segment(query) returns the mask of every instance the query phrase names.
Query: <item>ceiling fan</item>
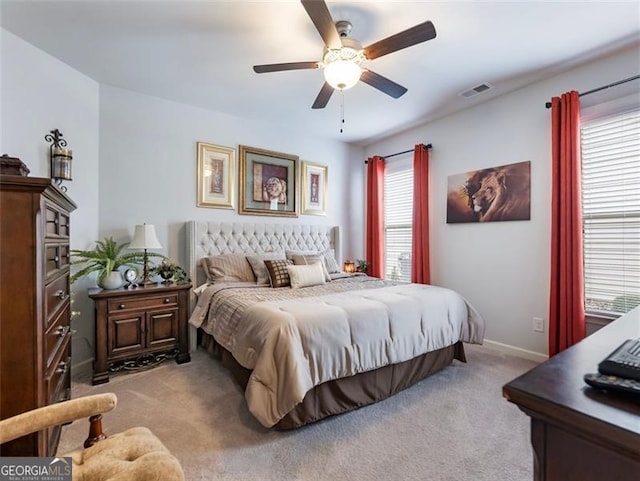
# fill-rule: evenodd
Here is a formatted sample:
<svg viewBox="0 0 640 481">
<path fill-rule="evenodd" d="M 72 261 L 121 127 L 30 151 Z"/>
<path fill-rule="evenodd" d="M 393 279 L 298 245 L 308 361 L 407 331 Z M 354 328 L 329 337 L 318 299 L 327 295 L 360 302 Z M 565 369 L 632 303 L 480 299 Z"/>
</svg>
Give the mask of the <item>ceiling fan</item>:
<svg viewBox="0 0 640 481">
<path fill-rule="evenodd" d="M 360 80 L 394 98 L 398 98 L 407 92 L 406 88 L 362 66 L 364 62 L 375 59 L 388 54 L 432 39 L 436 37 L 435 27 L 429 20 L 363 48 L 357 40 L 348 36 L 353 25 L 347 21 L 334 22 L 324 0 L 300 0 L 303 6 L 317 29 L 325 44 L 322 61 L 314 61 L 256 65 L 253 68 L 256 73 L 263 73 L 292 70 L 324 68 L 325 82 L 312 106 L 313 110 L 326 107 L 334 89 L 343 90 L 350 88 Z"/>
</svg>

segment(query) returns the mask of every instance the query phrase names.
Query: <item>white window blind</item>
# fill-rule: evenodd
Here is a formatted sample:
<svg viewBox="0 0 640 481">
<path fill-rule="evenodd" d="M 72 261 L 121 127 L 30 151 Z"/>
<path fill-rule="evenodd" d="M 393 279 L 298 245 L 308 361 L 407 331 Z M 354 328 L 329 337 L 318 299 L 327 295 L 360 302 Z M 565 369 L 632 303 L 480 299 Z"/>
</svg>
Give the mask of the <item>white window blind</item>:
<svg viewBox="0 0 640 481">
<path fill-rule="evenodd" d="M 625 313 L 640 304 L 640 109 L 602 118 L 583 123 L 581 129 L 585 285 L 586 311 L 593 313 Z"/>
<path fill-rule="evenodd" d="M 384 199 L 385 266 L 384 274 L 386 279 L 407 282 L 411 281 L 412 218 L 413 210 L 413 172 L 412 159 L 385 162 Z"/>
</svg>

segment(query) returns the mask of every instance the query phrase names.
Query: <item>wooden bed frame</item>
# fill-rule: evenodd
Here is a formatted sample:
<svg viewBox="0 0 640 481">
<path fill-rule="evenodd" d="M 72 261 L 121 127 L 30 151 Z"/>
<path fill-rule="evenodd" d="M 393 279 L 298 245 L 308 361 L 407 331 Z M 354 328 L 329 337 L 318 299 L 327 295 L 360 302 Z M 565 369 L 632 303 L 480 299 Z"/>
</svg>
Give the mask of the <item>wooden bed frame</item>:
<svg viewBox="0 0 640 481">
<path fill-rule="evenodd" d="M 327 382 L 317 386 L 307 393 L 303 401 L 274 426 L 280 429 L 296 428 L 332 415 L 339 414 L 386 398 L 410 386 L 449 365 L 456 359 L 466 362 L 462 342 L 428 353 L 405 362 L 384 367 L 352 376 Z M 335 251 L 337 260 L 341 264 L 339 227 L 319 226 L 292 224 L 240 223 L 231 224 L 190 221 L 186 225 L 188 272 L 195 286 L 205 283 L 205 275 L 198 262 L 202 257 L 230 253 L 250 253 L 272 250 L 278 248 L 282 250 L 324 250 L 332 247 Z M 209 336 L 202 332 L 204 343 L 209 351 L 220 355 L 223 365 L 229 369 L 241 386 L 245 388 L 251 372 L 237 363 L 231 354 L 222 348 Z M 194 351 L 197 347 L 197 330 L 190 327 L 190 349 Z M 195 295 L 192 295 L 191 311 L 195 305 Z"/>
</svg>

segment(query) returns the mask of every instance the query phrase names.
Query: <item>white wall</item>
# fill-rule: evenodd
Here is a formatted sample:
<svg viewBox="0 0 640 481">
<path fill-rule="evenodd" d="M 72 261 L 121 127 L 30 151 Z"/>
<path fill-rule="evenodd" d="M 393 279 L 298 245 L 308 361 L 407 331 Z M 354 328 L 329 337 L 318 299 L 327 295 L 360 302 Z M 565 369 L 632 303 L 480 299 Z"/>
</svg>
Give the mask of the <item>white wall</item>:
<svg viewBox="0 0 640 481">
<path fill-rule="evenodd" d="M 65 183 L 68 194 L 79 208 L 72 213 L 71 248 L 82 248 L 98 237 L 98 153 L 99 135 L 98 122 L 99 90 L 96 82 L 7 31 L 1 30 L 1 90 L 2 102 L 1 106 L 2 130 L 0 152 L 21 159 L 30 170 L 30 177 L 49 177 L 49 143 L 44 140 L 45 135 L 56 128 L 62 132 L 74 154 L 72 171 L 73 181 Z M 86 341 L 93 343 L 93 305 L 85 295 L 87 284 L 80 281 L 72 285 L 73 301 L 72 310 L 82 312 L 81 317 L 71 323 L 76 332 L 72 348 L 80 360 L 92 354 Z"/>
<path fill-rule="evenodd" d="M 272 124 L 260 123 L 103 85 L 100 93 L 100 237 L 111 235 L 124 241 L 130 240 L 135 225 L 144 222 L 154 224 L 164 253 L 185 265 L 184 222 L 192 219 L 231 222 L 300 223 L 343 226 L 344 255 L 362 255 L 355 250 L 362 245 L 361 232 L 350 227 L 363 211 L 362 196 L 362 148 L 349 146 L 341 142 L 323 139 Z M 200 141 L 235 148 L 237 157 L 239 144 L 296 155 L 302 160 L 328 164 L 327 216 L 302 215 L 298 218 L 292 218 L 239 215 L 236 210 L 196 207 L 196 145 Z"/>
<path fill-rule="evenodd" d="M 369 145 L 365 150 L 367 156 L 405 150 L 420 142 L 433 144 L 430 159 L 430 190 L 431 266 L 433 283 L 460 291 L 480 312 L 487 322 L 486 339 L 538 354 L 547 354 L 547 337 L 550 248 L 551 151 L 550 112 L 544 105 L 552 97 L 570 90 L 585 91 L 638 74 L 639 70 L 640 48 L 636 47 L 489 101 L 472 108 Z M 507 164 L 531 160 L 531 220 L 477 224 L 446 224 L 446 192 L 448 176 L 483 168 Z M 583 107 L 612 96 L 627 94 L 630 88 L 639 93 L 640 87 L 635 80 L 617 91 L 611 89 L 605 93 L 581 98 Z M 545 321 L 545 333 L 532 331 L 532 317 L 542 317 Z"/>
</svg>

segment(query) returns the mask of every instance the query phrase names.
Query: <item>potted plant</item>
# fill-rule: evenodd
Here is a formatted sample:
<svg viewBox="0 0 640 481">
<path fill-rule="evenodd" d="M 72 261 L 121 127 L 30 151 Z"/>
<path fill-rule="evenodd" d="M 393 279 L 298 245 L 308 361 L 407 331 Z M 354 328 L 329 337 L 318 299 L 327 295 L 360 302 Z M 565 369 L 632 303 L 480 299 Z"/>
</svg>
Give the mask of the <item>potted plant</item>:
<svg viewBox="0 0 640 481">
<path fill-rule="evenodd" d="M 368 272 L 369 264 L 367 260 L 363 259 L 358 259 L 356 262 L 357 266 L 356 271 L 357 269 L 357 272 L 367 273 Z"/>
<path fill-rule="evenodd" d="M 163 283 L 175 282 L 179 284 L 189 281 L 186 271 L 179 265 L 170 259 L 164 258 L 162 262 L 154 267 L 150 271 L 150 275 L 159 275 L 163 279 Z"/>
<path fill-rule="evenodd" d="M 106 289 L 115 289 L 121 287 L 124 282 L 119 268 L 123 266 L 131 267 L 142 264 L 144 256 L 143 252 L 134 252 L 122 253 L 123 249 L 129 244 L 127 243 L 118 244 L 111 236 L 100 241 L 96 241 L 96 247 L 92 250 L 71 249 L 71 254 L 76 259 L 71 262 L 72 265 L 86 264 L 83 268 L 73 274 L 70 279 L 72 283 L 81 278 L 95 271 L 98 275 L 97 280 L 99 285 Z M 147 254 L 151 256 L 165 257 L 159 254 Z"/>
</svg>

